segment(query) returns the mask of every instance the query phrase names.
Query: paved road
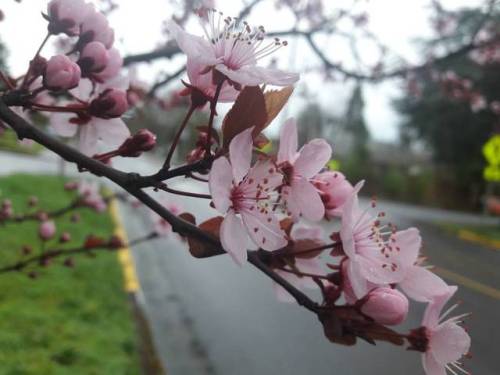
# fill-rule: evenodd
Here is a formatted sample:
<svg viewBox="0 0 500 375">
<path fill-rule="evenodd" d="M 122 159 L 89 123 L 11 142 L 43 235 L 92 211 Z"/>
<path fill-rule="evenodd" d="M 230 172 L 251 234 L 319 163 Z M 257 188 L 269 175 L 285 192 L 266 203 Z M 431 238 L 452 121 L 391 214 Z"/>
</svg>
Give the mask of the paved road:
<svg viewBox="0 0 500 375">
<path fill-rule="evenodd" d="M 352 349 L 330 344 L 322 335 L 321 326 L 310 313 L 297 306 L 279 303 L 275 300 L 269 280 L 249 266 L 239 269 L 225 256 L 204 260 L 193 259 L 177 239 L 169 238 L 145 245 L 134 251 L 148 312 L 151 317 L 157 346 L 171 374 L 284 374 L 341 374 L 373 375 L 378 374 L 423 374 L 417 354 L 383 344 L 375 347 L 362 343 Z M 423 224 L 422 230 L 425 241 L 425 251 L 449 282 L 463 284 L 457 298 L 463 300 L 460 312 L 472 311 L 474 315 L 468 322 L 474 342 L 473 359 L 466 362 L 475 374 L 496 375 L 500 373 L 497 344 L 500 338 L 500 329 L 496 322 L 500 314 L 500 277 L 498 271 L 500 252 L 469 244 L 443 234 L 428 224 Z M 392 218 L 404 226 L 434 216 L 436 212 L 414 209 L 405 216 L 405 206 L 381 202 L 381 209 L 398 212 Z M 124 207 L 130 237 L 150 226 L 149 220 Z M 210 215 L 206 203 L 187 198 L 184 202 L 185 207 L 202 219 Z M 417 327 L 421 318 L 423 307 L 416 305 L 405 327 Z M 464 215 L 450 214 L 450 219 L 457 217 L 462 220 Z"/>
<path fill-rule="evenodd" d="M 239 269 L 225 256 L 200 261 L 192 258 L 177 239 L 171 238 L 146 244 L 133 250 L 142 286 L 141 296 L 154 330 L 154 340 L 170 374 L 242 374 L 341 374 L 398 374 L 415 375 L 423 373 L 420 367 L 418 355 L 384 344 L 374 347 L 362 343 L 352 349 L 329 344 L 322 335 L 321 328 L 312 315 L 300 307 L 278 303 L 274 297 L 269 280 L 250 266 Z M 500 373 L 499 362 L 497 358 L 500 328 L 496 321 L 500 315 L 500 275 L 498 271 L 500 253 L 444 235 L 429 224 L 430 219 L 473 223 L 484 220 L 472 215 L 465 215 L 439 210 L 430 210 L 381 201 L 380 208 L 394 214 L 394 220 L 403 227 L 417 223 L 422 230 L 425 243 L 425 251 L 450 283 L 459 283 L 461 287 L 458 297 L 464 301 L 460 311 L 472 311 L 474 315 L 468 322 L 473 340 L 473 358 L 468 365 L 477 375 L 496 375 Z M 16 172 L 58 173 L 56 159 L 48 154 L 35 158 L 0 153 L 0 175 Z M 150 228 L 149 218 L 123 206 L 123 212 L 131 238 Z M 158 164 L 153 158 L 121 160 L 119 167 L 131 170 L 154 171 Z M 186 198 L 183 204 L 201 220 L 211 214 L 205 203 Z M 417 306 L 408 320 L 408 327 L 418 326 L 423 306 Z M 67 170 L 69 174 L 77 174 L 71 165 Z"/>
</svg>

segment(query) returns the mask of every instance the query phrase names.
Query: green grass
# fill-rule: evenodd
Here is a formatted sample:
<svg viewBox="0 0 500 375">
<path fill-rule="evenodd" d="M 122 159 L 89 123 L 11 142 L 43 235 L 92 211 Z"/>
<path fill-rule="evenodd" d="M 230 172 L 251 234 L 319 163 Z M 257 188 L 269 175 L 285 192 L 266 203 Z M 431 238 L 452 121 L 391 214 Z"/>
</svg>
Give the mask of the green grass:
<svg viewBox="0 0 500 375">
<path fill-rule="evenodd" d="M 40 271 L 38 277 L 32 281 L 25 273 L 0 275 L 0 375 L 49 374 L 139 374 L 139 360 L 137 355 L 132 318 L 122 284 L 122 274 L 114 252 L 99 252 L 96 258 L 81 256 L 75 258 L 75 268 L 67 268 L 62 265 L 63 259 L 55 261 L 51 266 Z M 64 191 L 61 178 L 22 175 L 0 178 L 0 199 L 10 198 L 16 211 L 25 213 L 27 197 L 36 194 L 40 200 L 39 206 L 48 209 L 56 209 L 71 201 L 75 194 Z M 22 225 L 10 224 L 0 228 L 0 267 L 19 260 L 21 245 L 28 244 L 38 248 L 37 223 L 23 223 Z M 69 215 L 57 220 L 58 233 L 69 230 L 73 238 L 72 245 L 81 244 L 88 233 L 109 237 L 113 227 L 109 214 L 97 214 L 90 210 L 82 209 L 81 222 L 77 224 L 70 223 Z"/>
<path fill-rule="evenodd" d="M 454 234 L 458 234 L 462 230 L 468 231 L 492 241 L 500 241 L 500 229 L 498 226 L 490 225 L 463 225 L 452 223 L 441 222 L 437 225 L 446 231 Z"/>
<path fill-rule="evenodd" d="M 17 137 L 14 132 L 10 131 L 6 131 L 0 135 L 0 150 L 10 151 L 11 152 L 27 154 L 31 155 L 35 155 L 41 152 L 42 148 L 40 145 L 35 143 L 31 145 L 24 145 L 19 143 Z"/>
</svg>

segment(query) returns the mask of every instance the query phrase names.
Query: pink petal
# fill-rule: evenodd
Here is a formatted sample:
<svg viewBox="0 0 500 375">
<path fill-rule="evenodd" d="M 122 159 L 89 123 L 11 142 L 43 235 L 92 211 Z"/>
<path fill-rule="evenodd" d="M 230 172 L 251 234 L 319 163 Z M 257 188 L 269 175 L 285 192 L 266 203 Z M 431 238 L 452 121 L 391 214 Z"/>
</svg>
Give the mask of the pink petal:
<svg viewBox="0 0 500 375">
<path fill-rule="evenodd" d="M 224 157 L 220 157 L 213 162 L 209 177 L 209 188 L 215 208 L 222 213 L 226 213 L 231 205 L 231 201 L 230 198 L 233 178 L 231 166 L 227 158 Z"/>
<path fill-rule="evenodd" d="M 123 143 L 130 135 L 130 131 L 127 126 L 120 118 L 108 119 L 107 120 L 103 119 L 94 118 L 92 121 L 94 125 L 97 130 L 98 138 L 104 142 L 108 147 L 115 148 L 123 144 Z"/>
<path fill-rule="evenodd" d="M 449 322 L 439 326 L 437 330 L 432 333 L 429 344 L 430 350 L 437 362 L 443 365 L 457 361 L 470 350 L 471 339 L 464 329 L 455 323 Z"/>
<path fill-rule="evenodd" d="M 267 84 L 279 86 L 288 86 L 294 84 L 299 80 L 300 76 L 295 73 L 286 72 L 278 69 L 266 68 L 255 65 L 247 65 L 235 70 L 229 68 L 223 64 L 219 64 L 214 67 L 233 81 L 246 86 L 256 86 L 262 84 Z"/>
<path fill-rule="evenodd" d="M 282 189 L 281 194 L 283 199 L 286 203 L 286 207 L 290 215 L 294 222 L 297 222 L 300 218 L 300 209 L 296 202 L 292 196 L 292 190 L 290 186 L 284 186 Z"/>
<path fill-rule="evenodd" d="M 295 173 L 308 178 L 315 176 L 326 164 L 330 160 L 332 152 L 331 146 L 323 139 L 314 139 L 302 147 L 298 157 L 294 164 Z"/>
<path fill-rule="evenodd" d="M 89 79 L 81 79 L 79 85 L 75 88 L 69 91 L 72 95 L 79 99 L 86 101 L 90 97 L 92 92 L 93 92 L 94 87 L 92 83 Z"/>
<path fill-rule="evenodd" d="M 414 265 L 418 257 L 421 248 L 421 244 L 422 240 L 418 229 L 414 228 L 410 228 L 402 231 L 399 231 L 393 236 L 394 240 L 392 247 L 395 248 L 399 248 L 399 252 L 396 253 L 397 258 L 404 268 L 410 267 Z"/>
<path fill-rule="evenodd" d="M 318 258 L 307 259 L 305 258 L 296 258 L 296 262 L 295 265 L 300 272 L 307 273 L 317 275 L 324 275 L 325 273 L 322 268 L 321 263 Z M 318 285 L 310 278 L 302 278 L 304 286 L 312 286 L 316 287 Z"/>
<path fill-rule="evenodd" d="M 435 297 L 447 293 L 450 287 L 437 275 L 423 267 L 417 266 L 412 266 L 408 270 L 404 279 L 399 284 L 402 290 L 413 300 L 421 302 L 426 302 L 430 301 Z"/>
<path fill-rule="evenodd" d="M 434 358 L 431 353 L 427 352 L 422 355 L 422 359 L 423 365 L 426 375 L 447 375 L 446 372 L 445 366 L 439 364 Z"/>
<path fill-rule="evenodd" d="M 71 118 L 75 117 L 75 114 L 65 113 L 53 113 L 50 117 L 50 123 L 51 127 L 59 136 L 66 137 L 73 137 L 76 133 L 78 129 L 78 125 L 69 122 Z"/>
<path fill-rule="evenodd" d="M 235 211 L 230 210 L 224 219 L 220 228 L 221 242 L 222 246 L 239 266 L 243 265 L 247 258 L 247 251 L 246 247 L 247 239 L 247 235 L 240 218 L 236 216 Z"/>
<path fill-rule="evenodd" d="M 79 144 L 79 148 L 81 152 L 89 156 L 94 156 L 97 152 L 98 132 L 95 126 L 91 123 L 81 126 L 80 125 L 80 130 L 79 137 L 80 135 Z"/>
<path fill-rule="evenodd" d="M 215 51 L 211 44 L 206 39 L 186 32 L 174 21 L 171 20 L 167 22 L 167 28 L 176 40 L 179 47 L 188 57 L 206 65 L 215 65 L 218 61 L 215 55 Z"/>
<path fill-rule="evenodd" d="M 255 181 L 255 186 L 259 184 L 263 185 L 265 189 L 270 189 L 267 191 L 272 191 L 277 187 L 282 184 L 283 178 L 282 174 L 277 171 L 273 163 L 269 161 L 258 160 L 248 173 L 247 180 L 251 179 Z"/>
<path fill-rule="evenodd" d="M 431 303 L 429 303 L 424 313 L 424 316 L 422 321 L 422 325 L 431 329 L 433 329 L 437 326 L 439 322 L 439 318 L 442 310 L 445 305 L 454 294 L 458 288 L 455 286 L 449 286 L 446 292 L 437 296 L 432 299 Z"/>
<path fill-rule="evenodd" d="M 362 298 L 367 294 L 368 290 L 368 284 L 366 278 L 362 274 L 359 266 L 357 262 L 350 259 L 348 259 L 344 262 L 348 263 L 346 265 L 347 274 L 350 284 L 355 295 L 358 299 Z"/>
<path fill-rule="evenodd" d="M 229 148 L 229 154 L 235 183 L 240 183 L 247 174 L 250 168 L 253 148 L 253 140 L 252 136 L 253 126 L 236 135 L 231 141 Z"/>
<path fill-rule="evenodd" d="M 294 180 L 291 186 L 291 199 L 294 200 L 303 216 L 307 219 L 313 221 L 320 221 L 324 216 L 325 210 L 324 205 L 318 192 L 312 184 L 304 178 L 299 178 L 301 179 Z"/>
<path fill-rule="evenodd" d="M 291 239 L 296 240 L 310 239 L 318 241 L 322 241 L 324 237 L 324 232 L 322 228 L 318 226 L 312 227 L 299 226 L 295 225 L 292 229 L 291 234 Z"/>
<path fill-rule="evenodd" d="M 277 250 L 286 246 L 288 242 L 283 231 L 280 227 L 279 223 L 275 216 L 269 213 L 263 213 L 257 209 L 251 211 L 249 210 L 242 211 L 241 214 L 243 221 L 252 241 L 262 249 L 270 251 Z"/>
<path fill-rule="evenodd" d="M 370 282 L 381 285 L 394 283 L 400 281 L 404 276 L 405 269 L 399 264 L 397 264 L 395 260 L 390 260 L 387 264 L 386 258 L 379 253 L 378 249 L 374 249 L 377 253 L 372 257 L 360 255 L 355 255 L 355 261 L 359 263 L 360 270 L 363 276 Z M 396 266 L 394 270 L 391 266 L 394 262 Z"/>
<path fill-rule="evenodd" d="M 280 132 L 280 142 L 279 149 L 277 157 L 277 163 L 280 164 L 286 161 L 293 163 L 297 156 L 297 151 L 298 145 L 296 121 L 292 118 L 289 118 L 282 126 Z"/>
</svg>

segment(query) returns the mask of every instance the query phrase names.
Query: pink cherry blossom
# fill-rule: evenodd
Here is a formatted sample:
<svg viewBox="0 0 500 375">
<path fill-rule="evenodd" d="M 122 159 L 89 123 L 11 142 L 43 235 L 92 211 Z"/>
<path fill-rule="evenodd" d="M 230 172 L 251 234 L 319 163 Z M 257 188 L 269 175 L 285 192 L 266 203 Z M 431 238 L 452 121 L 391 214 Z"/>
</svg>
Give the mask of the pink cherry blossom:
<svg viewBox="0 0 500 375">
<path fill-rule="evenodd" d="M 167 26 L 172 35 L 176 40 L 180 48 L 187 56 L 189 60 L 193 60 L 208 68 L 213 68 L 229 78 L 229 80 L 240 85 L 249 85 L 254 86 L 262 84 L 285 86 L 295 83 L 299 78 L 298 74 L 286 72 L 273 68 L 266 68 L 256 65 L 259 60 L 271 54 L 287 43 L 274 39 L 265 45 L 264 40 L 265 32 L 263 27 L 253 29 L 245 22 L 241 22 L 230 17 L 224 18 L 222 14 L 212 9 L 208 14 L 208 26 L 202 21 L 202 25 L 204 29 L 206 38 L 187 33 L 174 21 L 170 21 Z"/>
<path fill-rule="evenodd" d="M 43 78 L 43 83 L 46 88 L 52 91 L 59 91 L 72 89 L 78 86 L 81 76 L 81 72 L 80 67 L 66 56 L 62 55 L 55 55 L 47 63 L 45 72 Z"/>
<path fill-rule="evenodd" d="M 107 146 L 113 148 L 119 147 L 130 135 L 130 131 L 124 122 L 119 118 L 114 118 L 106 119 L 88 114 L 79 115 L 72 113 L 54 113 L 51 117 L 51 127 L 57 134 L 63 137 L 73 137 L 78 134 L 79 138 L 79 150 L 87 155 L 94 155 L 97 153 L 99 141 L 103 143 Z M 120 80 L 116 79 L 103 85 L 98 85 L 94 91 L 93 86 L 89 79 L 82 79 L 77 89 L 71 91 L 73 95 L 82 102 L 90 102 L 97 97 L 103 92 L 109 88 L 117 87 L 118 89 L 123 90 L 128 86 L 128 80 Z"/>
<path fill-rule="evenodd" d="M 330 160 L 332 149 L 324 139 L 316 139 L 312 140 L 305 145 L 297 152 L 298 140 L 296 124 L 295 120 L 289 118 L 281 128 L 280 137 L 280 144 L 277 159 L 278 168 L 284 176 L 284 186 L 282 190 L 282 197 L 286 205 L 287 209 L 296 221 L 301 214 L 308 220 L 316 221 L 321 220 L 324 216 L 325 212 L 325 208 L 318 191 L 311 180 L 325 165 Z"/>
<path fill-rule="evenodd" d="M 251 133 L 254 128 L 249 128 L 236 136 L 230 143 L 229 152 L 230 161 L 225 157 L 220 157 L 214 161 L 209 177 L 209 186 L 215 208 L 225 216 L 220 229 L 220 236 L 223 247 L 238 265 L 242 265 L 247 258 L 248 238 L 256 245 L 265 250 L 271 251 L 284 247 L 287 243 L 285 234 L 281 229 L 278 221 L 273 213 L 269 201 L 271 192 L 281 184 L 282 177 L 276 170 L 272 164 L 266 161 L 259 161 L 251 168 L 253 142 Z"/>
<path fill-rule="evenodd" d="M 341 172 L 334 171 L 321 172 L 313 178 L 314 184 L 319 191 L 325 207 L 327 217 L 330 218 L 337 216 L 341 216 L 342 212 L 342 207 L 345 202 L 353 192 L 354 188 Z"/>
<path fill-rule="evenodd" d="M 75 36 L 80 34 L 80 26 L 87 14 L 93 10 L 93 6 L 82 0 L 53 0 L 48 3 L 47 10 L 47 18 L 49 21 L 48 30 L 53 34 L 65 33 L 70 36 Z"/>
<path fill-rule="evenodd" d="M 348 258 L 344 265 L 347 277 L 355 295 L 358 299 L 363 297 L 375 286 L 381 286 L 389 284 L 397 284 L 409 297 L 418 301 L 428 301 L 434 296 L 448 289 L 446 283 L 431 272 L 417 264 L 421 243 L 421 238 L 419 232 L 416 228 L 411 228 L 397 232 L 381 224 L 379 215 L 370 212 L 370 209 L 360 210 L 357 195 L 363 184 L 361 181 L 354 189 L 353 193 L 344 204 L 340 234 L 343 250 Z"/>
<path fill-rule="evenodd" d="M 396 325 L 400 324 L 405 320 L 408 313 L 409 305 L 408 299 L 400 292 L 395 289 L 384 287 L 380 288 L 377 288 L 369 292 L 361 307 L 361 311 L 366 315 L 374 319 L 378 323 L 385 325 Z"/>
<path fill-rule="evenodd" d="M 434 298 L 427 308 L 425 312 L 422 324 L 424 328 L 424 340 L 427 344 L 425 349 L 425 353 L 422 356 L 423 366 L 427 375 L 446 375 L 447 368 L 453 374 L 460 372 L 466 373 L 462 368 L 459 362 L 463 355 L 469 352 L 471 341 L 469 336 L 465 330 L 458 324 L 467 314 L 443 320 L 456 306 L 451 307 L 447 312 L 441 314 L 443 308 L 448 301 L 454 294 L 457 290 L 457 286 L 451 286 L 446 293 Z"/>
<path fill-rule="evenodd" d="M 293 241 L 306 240 L 313 240 L 320 246 L 325 243 L 323 241 L 324 235 L 323 230 L 319 227 L 293 226 L 290 236 Z M 303 273 L 318 275 L 324 274 L 319 257 L 305 258 L 296 257 L 295 259 L 294 268 Z M 274 270 L 278 274 L 292 285 L 299 289 L 309 288 L 310 289 L 315 289 L 319 286 L 309 277 L 301 277 L 291 272 L 284 271 L 279 269 Z M 274 282 L 274 289 L 277 299 L 282 302 L 286 302 L 291 303 L 296 301 L 283 287 Z"/>
</svg>

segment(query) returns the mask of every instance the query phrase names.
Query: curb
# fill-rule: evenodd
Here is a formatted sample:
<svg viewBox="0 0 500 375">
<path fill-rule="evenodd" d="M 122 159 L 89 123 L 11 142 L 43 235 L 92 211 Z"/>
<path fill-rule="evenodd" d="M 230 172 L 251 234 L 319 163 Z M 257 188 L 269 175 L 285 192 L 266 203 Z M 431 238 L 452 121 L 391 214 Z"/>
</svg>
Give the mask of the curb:
<svg viewBox="0 0 500 375">
<path fill-rule="evenodd" d="M 458 237 L 462 240 L 479 244 L 488 248 L 494 251 L 500 251 L 500 240 L 493 240 L 478 234 L 469 230 L 462 229 L 458 231 Z"/>
<path fill-rule="evenodd" d="M 144 375 L 164 375 L 166 373 L 156 352 L 149 323 L 143 308 L 143 299 L 139 281 L 136 270 L 130 247 L 126 247 L 119 249 L 117 253 L 118 259 L 122 269 L 124 281 L 124 289 L 127 293 L 133 316 L 135 323 L 138 340 L 138 350 Z M 118 204 L 116 199 L 111 199 L 109 206 L 109 210 L 115 229 L 113 234 L 121 239 L 123 243 L 128 243 L 128 237 L 119 212 Z"/>
</svg>

